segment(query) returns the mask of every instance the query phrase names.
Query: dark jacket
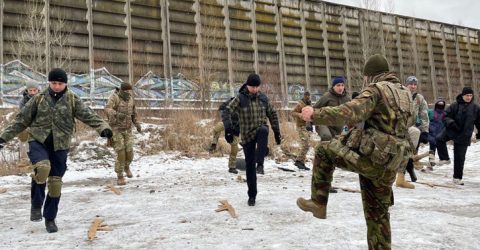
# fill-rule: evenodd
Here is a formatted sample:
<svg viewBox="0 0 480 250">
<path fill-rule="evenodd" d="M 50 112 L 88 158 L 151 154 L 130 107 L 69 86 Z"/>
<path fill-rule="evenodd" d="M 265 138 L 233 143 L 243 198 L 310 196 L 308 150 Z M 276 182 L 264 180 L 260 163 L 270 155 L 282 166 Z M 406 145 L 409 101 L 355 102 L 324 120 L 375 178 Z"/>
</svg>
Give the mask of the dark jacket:
<svg viewBox="0 0 480 250">
<path fill-rule="evenodd" d="M 32 99 L 32 96 L 28 95 L 28 91 L 26 88 L 22 93 L 23 97 L 19 104 L 20 109 L 24 107 L 27 102 L 31 99 Z"/>
<path fill-rule="evenodd" d="M 478 131 L 480 128 L 480 106 L 475 102 L 475 98 L 472 98 L 472 102 L 466 103 L 463 99 L 461 94 L 456 97 L 456 102 L 452 103 L 446 110 L 444 122 L 446 129 L 445 134 L 452 138 L 456 144 L 465 145 L 469 146 L 471 142 L 471 138 L 475 125 Z"/>
<path fill-rule="evenodd" d="M 441 102 L 446 102 L 442 99 L 438 99 L 435 105 L 433 110 L 428 110 L 429 121 L 429 134 L 428 138 L 429 142 L 435 144 L 436 138 L 438 136 L 439 136 L 444 128 L 444 125 L 443 120 L 445 116 L 445 106 L 439 107 L 438 103 Z"/>
<path fill-rule="evenodd" d="M 330 88 L 328 92 L 323 95 L 313 106 L 314 110 L 319 108 L 332 106 L 332 107 L 341 105 L 351 100 L 352 99 L 348 96 L 346 91 L 345 91 L 341 94 L 336 93 L 333 89 L 334 88 Z M 330 130 L 334 132 L 335 132 L 336 136 L 342 132 L 343 126 L 329 126 Z"/>
<path fill-rule="evenodd" d="M 222 118 L 226 131 L 229 129 L 233 129 L 232 120 L 232 114 L 237 113 L 239 117 L 240 132 L 242 144 L 246 144 L 255 138 L 257 129 L 262 126 L 267 126 L 267 117 L 270 122 L 270 124 L 274 133 L 280 135 L 280 131 L 277 113 L 269 101 L 267 96 L 260 92 L 253 94 L 249 93 L 245 83 L 240 89 L 238 94 L 226 107 L 222 114 Z"/>
<path fill-rule="evenodd" d="M 240 132 L 239 117 L 237 113 L 232 113 L 231 116 L 232 127 L 234 131 L 234 134 L 238 136 Z M 225 111 L 227 106 L 234 98 L 235 97 L 233 97 L 228 100 L 222 103 L 219 107 L 220 114 Z"/>
</svg>

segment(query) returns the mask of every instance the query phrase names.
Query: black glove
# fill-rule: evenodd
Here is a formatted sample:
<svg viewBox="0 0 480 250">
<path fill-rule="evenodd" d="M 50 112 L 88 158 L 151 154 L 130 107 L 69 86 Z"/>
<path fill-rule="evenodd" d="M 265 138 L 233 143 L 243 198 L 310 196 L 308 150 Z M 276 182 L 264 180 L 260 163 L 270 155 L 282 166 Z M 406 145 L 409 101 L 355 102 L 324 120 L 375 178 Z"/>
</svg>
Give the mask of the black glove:
<svg viewBox="0 0 480 250">
<path fill-rule="evenodd" d="M 113 135 L 112 130 L 108 128 L 106 129 L 104 129 L 100 134 L 101 137 L 111 138 Z"/>
<path fill-rule="evenodd" d="M 448 126 L 448 128 L 454 131 L 458 132 L 460 131 L 460 127 L 455 123 L 457 122 L 451 122 Z"/>
<path fill-rule="evenodd" d="M 422 132 L 420 135 L 419 139 L 419 143 L 427 144 L 428 142 L 428 134 L 430 133 L 426 132 Z"/>
<path fill-rule="evenodd" d="M 306 130 L 310 132 L 313 132 L 313 126 L 311 122 L 307 122 L 306 126 Z"/>
<path fill-rule="evenodd" d="M 0 140 L 0 149 L 2 149 L 3 148 L 5 143 L 6 143 L 1 137 Z"/>
<path fill-rule="evenodd" d="M 480 130 L 478 133 L 477 131 L 476 138 L 478 140 L 480 140 Z M 1 142 L 0 141 L 0 143 L 1 143 Z"/>
<path fill-rule="evenodd" d="M 274 132 L 274 136 L 276 144 L 279 145 L 281 144 L 281 138 L 282 140 L 280 132 Z"/>
<path fill-rule="evenodd" d="M 234 139 L 234 133 L 233 129 L 229 128 L 228 128 L 226 129 L 225 130 L 225 139 L 228 143 L 232 143 Z"/>
</svg>

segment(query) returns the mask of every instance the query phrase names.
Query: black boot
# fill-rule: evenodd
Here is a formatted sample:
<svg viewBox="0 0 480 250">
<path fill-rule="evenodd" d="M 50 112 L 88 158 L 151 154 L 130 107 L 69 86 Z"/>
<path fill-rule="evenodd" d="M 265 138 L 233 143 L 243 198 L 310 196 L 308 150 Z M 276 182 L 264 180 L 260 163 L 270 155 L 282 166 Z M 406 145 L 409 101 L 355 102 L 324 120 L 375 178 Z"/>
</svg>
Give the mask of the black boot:
<svg viewBox="0 0 480 250">
<path fill-rule="evenodd" d="M 45 220 L 45 224 L 47 232 L 50 233 L 54 233 L 58 231 L 58 228 L 55 223 L 55 220 Z"/>
<path fill-rule="evenodd" d="M 256 170 L 257 173 L 260 174 L 264 175 L 264 166 L 259 164 L 258 163 Z"/>
<path fill-rule="evenodd" d="M 410 176 L 412 182 L 416 182 L 417 178 L 414 170 L 413 160 L 410 158 L 407 164 L 407 165 L 406 169 Z"/>
<path fill-rule="evenodd" d="M 298 169 L 303 170 L 310 170 L 310 168 L 306 167 L 304 163 L 300 161 L 296 160 L 294 164 L 294 165 L 298 167 Z"/>
<path fill-rule="evenodd" d="M 248 201 L 248 205 L 250 206 L 254 206 L 255 204 L 255 197 L 249 197 Z"/>
<path fill-rule="evenodd" d="M 42 220 L 42 215 L 41 208 L 34 208 L 32 207 L 31 209 L 30 220 L 33 221 L 37 222 Z"/>
<path fill-rule="evenodd" d="M 238 174 L 238 170 L 235 168 L 229 168 L 228 172 L 230 173 L 237 174 Z"/>
</svg>

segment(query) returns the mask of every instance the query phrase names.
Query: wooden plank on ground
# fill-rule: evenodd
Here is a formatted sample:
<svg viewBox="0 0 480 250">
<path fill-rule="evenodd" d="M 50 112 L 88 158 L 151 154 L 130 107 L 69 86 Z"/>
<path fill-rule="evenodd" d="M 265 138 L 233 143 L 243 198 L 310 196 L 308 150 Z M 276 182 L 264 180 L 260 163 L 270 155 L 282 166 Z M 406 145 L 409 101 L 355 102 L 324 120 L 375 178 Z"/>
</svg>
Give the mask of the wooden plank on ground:
<svg viewBox="0 0 480 250">
<path fill-rule="evenodd" d="M 102 218 L 96 217 L 92 223 L 89 229 L 88 234 L 88 240 L 92 241 L 95 238 L 96 234 L 97 231 L 100 225 L 102 224 L 103 220 Z"/>
<path fill-rule="evenodd" d="M 107 184 L 107 188 L 113 192 L 118 195 L 121 195 L 121 191 L 112 184 Z"/>
<path fill-rule="evenodd" d="M 235 209 L 229 204 L 227 200 L 220 200 L 222 201 L 218 201 L 221 203 L 215 211 L 218 212 L 224 211 L 227 210 L 231 216 L 232 218 L 236 218 L 237 216 L 235 212 Z"/>
</svg>

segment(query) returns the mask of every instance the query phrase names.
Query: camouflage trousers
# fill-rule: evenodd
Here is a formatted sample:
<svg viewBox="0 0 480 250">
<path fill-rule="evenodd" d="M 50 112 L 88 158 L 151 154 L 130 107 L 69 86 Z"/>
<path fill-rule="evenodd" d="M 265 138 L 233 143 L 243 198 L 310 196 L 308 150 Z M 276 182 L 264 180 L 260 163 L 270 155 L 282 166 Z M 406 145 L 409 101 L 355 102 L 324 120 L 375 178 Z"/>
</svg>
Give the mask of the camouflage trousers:
<svg viewBox="0 0 480 250">
<path fill-rule="evenodd" d="M 115 171 L 118 176 L 123 176 L 123 172 L 128 169 L 130 165 L 133 160 L 133 136 L 131 130 L 117 131 L 115 130 L 112 138 L 113 142 L 113 146 L 117 154 L 117 157 L 115 165 Z"/>
<path fill-rule="evenodd" d="M 361 156 L 357 158 L 349 156 L 349 148 L 341 144 L 337 138 L 329 142 L 322 142 L 316 147 L 312 178 L 311 191 L 311 199 L 323 205 L 327 205 L 329 193 L 334 171 L 336 167 L 359 174 L 362 200 L 365 218 L 367 226 L 367 237 L 369 249 L 391 249 L 391 236 L 389 208 L 393 203 L 393 193 L 392 186 L 396 175 L 395 171 L 387 170 L 382 166 L 373 163 L 369 158 Z"/>
<path fill-rule="evenodd" d="M 229 160 L 228 167 L 231 168 L 236 168 L 236 160 L 239 148 L 238 149 L 239 137 L 234 135 L 234 139 L 232 143 L 230 143 L 231 148 L 230 149 Z M 218 122 L 215 126 L 213 130 L 213 138 L 211 143 L 214 144 L 218 145 L 218 141 L 221 134 L 224 130 L 224 126 L 223 122 Z"/>
<path fill-rule="evenodd" d="M 307 131 L 305 126 L 297 126 L 297 131 L 299 136 L 300 142 L 300 150 L 297 155 L 296 157 L 296 161 L 300 161 L 300 162 L 304 163 L 306 159 L 306 155 L 309 149 L 309 138 L 310 136 L 308 131 Z"/>
</svg>

